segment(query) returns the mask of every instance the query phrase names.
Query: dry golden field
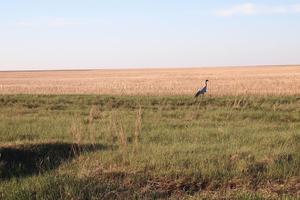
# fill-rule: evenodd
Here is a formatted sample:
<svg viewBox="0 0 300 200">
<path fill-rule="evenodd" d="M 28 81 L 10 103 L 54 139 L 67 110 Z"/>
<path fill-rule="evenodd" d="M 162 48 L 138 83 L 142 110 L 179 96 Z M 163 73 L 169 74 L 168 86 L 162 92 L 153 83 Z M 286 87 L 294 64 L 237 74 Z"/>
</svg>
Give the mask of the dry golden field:
<svg viewBox="0 0 300 200">
<path fill-rule="evenodd" d="M 25 72 L 0 72 L 0 94 L 18 94 L 22 93 L 29 94 L 101 94 L 124 95 L 193 95 L 198 87 L 202 87 L 205 79 L 209 79 L 209 94 L 214 95 L 243 95 L 247 94 L 268 95 L 276 94 L 277 95 L 295 95 L 300 94 L 300 66 L 259 66 L 255 67 L 240 67 L 206 68 L 176 69 L 141 69 L 119 70 L 97 70 L 75 71 L 47 71 Z"/>
</svg>

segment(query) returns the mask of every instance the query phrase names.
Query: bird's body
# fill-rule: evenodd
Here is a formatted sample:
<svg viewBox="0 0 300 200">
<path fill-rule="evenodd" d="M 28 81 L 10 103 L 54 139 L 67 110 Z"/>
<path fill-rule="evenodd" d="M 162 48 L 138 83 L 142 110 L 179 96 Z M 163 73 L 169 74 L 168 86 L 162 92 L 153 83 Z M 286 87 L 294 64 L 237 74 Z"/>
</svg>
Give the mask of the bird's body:
<svg viewBox="0 0 300 200">
<path fill-rule="evenodd" d="M 197 97 L 201 95 L 204 95 L 207 91 L 207 84 L 208 80 L 206 80 L 205 83 L 205 87 L 199 89 L 197 93 L 196 92 L 195 97 Z"/>
</svg>

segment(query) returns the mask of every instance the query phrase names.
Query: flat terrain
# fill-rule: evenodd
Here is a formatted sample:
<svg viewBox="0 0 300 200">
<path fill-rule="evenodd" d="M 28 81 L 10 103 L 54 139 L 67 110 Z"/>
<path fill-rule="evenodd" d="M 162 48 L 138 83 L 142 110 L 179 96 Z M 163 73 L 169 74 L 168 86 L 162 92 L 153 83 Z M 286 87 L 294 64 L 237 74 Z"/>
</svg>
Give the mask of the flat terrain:
<svg viewBox="0 0 300 200">
<path fill-rule="evenodd" d="M 0 72 L 0 94 L 18 94 L 22 93 L 29 94 L 89 94 L 130 95 L 192 95 L 199 87 L 203 86 L 205 79 L 209 79 L 209 95 L 247 95 L 251 94 L 266 95 L 291 95 L 300 94 L 300 66 L 270 66 L 268 67 L 256 67 L 206 68 L 184 69 L 168 69 L 104 70 L 76 71 L 57 71 L 23 72 Z"/>
<path fill-rule="evenodd" d="M 274 66 L 268 67 L 174 69 L 115 70 L 61 71 L 15 72 L 0 72 L 0 199 L 152 199 L 300 199 L 300 66 Z M 209 92 L 203 97 L 197 99 L 193 96 L 197 89 L 203 85 L 205 79 L 209 79 Z"/>
<path fill-rule="evenodd" d="M 157 97 L 153 96 L 121 96 L 77 95 L 48 95 L 44 96 L 32 95 L 1 95 L 0 100 L 0 199 L 153 199 L 162 198 L 185 199 L 275 199 L 279 198 L 298 199 L 300 194 L 300 99 L 296 96 L 232 96 L 195 98 L 188 96 Z"/>
</svg>

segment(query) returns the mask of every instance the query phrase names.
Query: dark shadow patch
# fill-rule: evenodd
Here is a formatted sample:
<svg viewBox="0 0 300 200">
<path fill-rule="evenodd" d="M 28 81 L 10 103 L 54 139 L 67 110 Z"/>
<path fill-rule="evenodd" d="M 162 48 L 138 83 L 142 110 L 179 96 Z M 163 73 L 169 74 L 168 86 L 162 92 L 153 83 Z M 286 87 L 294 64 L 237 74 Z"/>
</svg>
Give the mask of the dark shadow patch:
<svg viewBox="0 0 300 200">
<path fill-rule="evenodd" d="M 84 152 L 88 152 L 107 149 L 107 147 L 103 145 L 99 144 L 91 145 L 81 145 L 69 143 L 47 143 L 43 144 L 23 145 L 16 146 L 6 147 L 0 147 L 0 179 L 6 179 L 14 177 L 21 177 L 30 175 L 43 173 L 46 171 L 54 169 L 58 167 L 63 162 L 71 159 L 79 155 Z"/>
<path fill-rule="evenodd" d="M 50 105 L 50 110 L 65 110 L 67 107 L 64 105 L 60 104 L 56 104 L 51 106 Z"/>
<path fill-rule="evenodd" d="M 30 109 L 35 109 L 39 107 L 40 105 L 36 103 L 27 103 L 23 104 L 24 107 Z"/>
<path fill-rule="evenodd" d="M 294 161 L 294 157 L 296 157 L 292 154 L 280 154 L 280 156 L 279 154 L 275 160 L 275 162 L 276 164 L 284 166 L 285 165 L 288 163 L 292 163 Z"/>
</svg>

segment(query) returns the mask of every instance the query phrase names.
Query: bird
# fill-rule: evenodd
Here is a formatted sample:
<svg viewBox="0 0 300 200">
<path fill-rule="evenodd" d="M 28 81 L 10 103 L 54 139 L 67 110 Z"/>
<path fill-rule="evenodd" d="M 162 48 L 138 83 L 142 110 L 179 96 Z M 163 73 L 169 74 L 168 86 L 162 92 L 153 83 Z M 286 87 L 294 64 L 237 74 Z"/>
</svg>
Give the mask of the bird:
<svg viewBox="0 0 300 200">
<path fill-rule="evenodd" d="M 210 80 L 205 80 L 205 85 L 202 89 L 200 88 L 195 95 L 195 97 L 197 97 L 201 95 L 204 95 L 207 91 L 207 82 Z"/>
</svg>

